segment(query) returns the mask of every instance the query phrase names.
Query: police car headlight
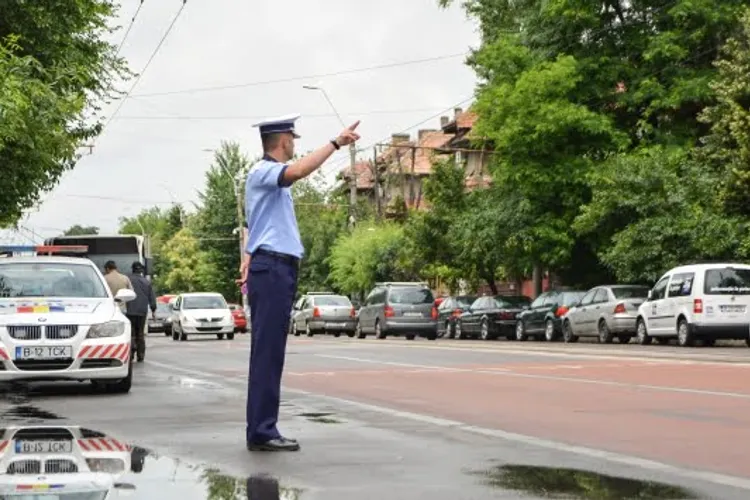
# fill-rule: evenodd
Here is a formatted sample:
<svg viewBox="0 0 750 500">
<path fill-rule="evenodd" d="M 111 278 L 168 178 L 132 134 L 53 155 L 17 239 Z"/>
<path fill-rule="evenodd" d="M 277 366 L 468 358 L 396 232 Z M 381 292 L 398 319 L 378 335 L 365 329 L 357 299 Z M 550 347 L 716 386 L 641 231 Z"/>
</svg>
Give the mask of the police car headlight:
<svg viewBox="0 0 750 500">
<path fill-rule="evenodd" d="M 92 325 L 89 329 L 87 336 L 87 338 L 101 338 L 114 337 L 122 335 L 125 333 L 125 323 L 117 321 L 112 321 L 100 324 Z"/>
</svg>

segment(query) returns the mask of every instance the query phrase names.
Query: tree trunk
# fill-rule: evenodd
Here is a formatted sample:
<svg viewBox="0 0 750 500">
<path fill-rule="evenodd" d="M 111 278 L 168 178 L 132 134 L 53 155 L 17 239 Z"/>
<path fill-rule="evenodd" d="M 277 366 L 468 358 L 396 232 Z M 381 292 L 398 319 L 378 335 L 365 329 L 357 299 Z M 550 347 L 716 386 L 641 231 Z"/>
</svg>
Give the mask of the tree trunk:
<svg viewBox="0 0 750 500">
<path fill-rule="evenodd" d="M 538 263 L 534 265 L 533 270 L 534 294 L 534 299 L 543 293 L 543 270 L 542 265 Z"/>
<path fill-rule="evenodd" d="M 495 279 L 495 274 L 492 272 L 486 272 L 484 276 L 484 278 L 486 282 L 490 288 L 492 295 L 498 295 L 498 290 Z"/>
</svg>

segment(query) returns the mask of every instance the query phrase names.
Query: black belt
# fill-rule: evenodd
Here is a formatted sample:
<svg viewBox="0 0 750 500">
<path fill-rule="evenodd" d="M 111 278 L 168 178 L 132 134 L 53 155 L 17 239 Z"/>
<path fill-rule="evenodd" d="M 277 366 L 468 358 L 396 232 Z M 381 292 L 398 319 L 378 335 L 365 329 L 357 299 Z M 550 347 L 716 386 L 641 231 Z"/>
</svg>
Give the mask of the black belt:
<svg viewBox="0 0 750 500">
<path fill-rule="evenodd" d="M 299 264 L 299 258 L 288 254 L 273 251 L 265 249 L 259 249 L 254 252 L 254 255 L 264 255 L 275 259 L 295 266 Z"/>
</svg>

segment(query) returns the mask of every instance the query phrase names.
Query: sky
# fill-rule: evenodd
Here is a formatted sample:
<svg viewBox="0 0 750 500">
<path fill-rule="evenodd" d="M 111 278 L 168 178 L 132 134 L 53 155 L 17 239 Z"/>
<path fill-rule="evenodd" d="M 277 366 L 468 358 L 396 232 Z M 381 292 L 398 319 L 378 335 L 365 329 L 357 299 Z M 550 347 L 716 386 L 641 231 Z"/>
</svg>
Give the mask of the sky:
<svg viewBox="0 0 750 500">
<path fill-rule="evenodd" d="M 372 144 L 388 140 L 392 133 L 439 127 L 439 115 L 452 115 L 456 103 L 468 104 L 475 88 L 475 75 L 465 64 L 465 53 L 480 43 L 477 29 L 458 5 L 443 11 L 436 0 L 380 0 L 376 3 L 346 0 L 288 0 L 284 2 L 238 2 L 234 0 L 187 0 L 181 14 L 129 97 L 83 158 L 21 223 L 22 233 L 2 232 L 4 242 L 25 243 L 58 234 L 74 224 L 99 226 L 102 234 L 117 232 L 119 217 L 130 217 L 150 206 L 179 203 L 189 209 L 197 199 L 215 150 L 222 141 L 237 141 L 251 159 L 261 154 L 258 132 L 251 126 L 259 120 L 292 113 L 303 115 L 297 123 L 299 153 L 315 149 L 337 135 L 342 127 L 321 92 L 303 89 L 303 85 L 322 85 L 345 122 L 361 119 L 360 159 L 373 157 Z M 127 38 L 125 32 L 141 0 L 122 0 L 117 25 L 123 27 L 110 38 L 119 45 L 132 70 L 140 74 L 183 4 L 182 0 L 144 0 Z M 321 168 L 330 180 L 348 164 L 348 152 L 340 151 Z M 110 117 L 121 102 L 115 102 L 103 110 Z M 120 85 L 127 92 L 132 81 Z"/>
</svg>

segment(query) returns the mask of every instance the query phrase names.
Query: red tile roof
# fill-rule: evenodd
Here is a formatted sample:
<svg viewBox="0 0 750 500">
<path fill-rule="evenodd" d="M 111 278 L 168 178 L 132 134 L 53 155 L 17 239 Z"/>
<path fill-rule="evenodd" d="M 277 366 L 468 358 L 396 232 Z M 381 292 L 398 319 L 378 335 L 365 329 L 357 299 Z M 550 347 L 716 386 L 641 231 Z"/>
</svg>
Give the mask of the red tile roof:
<svg viewBox="0 0 750 500">
<path fill-rule="evenodd" d="M 355 169 L 357 181 L 357 189 L 364 190 L 374 188 L 374 179 L 371 162 L 367 161 L 362 161 L 355 163 Z M 351 178 L 351 166 L 341 172 L 340 177 L 347 182 L 350 182 Z"/>
</svg>

